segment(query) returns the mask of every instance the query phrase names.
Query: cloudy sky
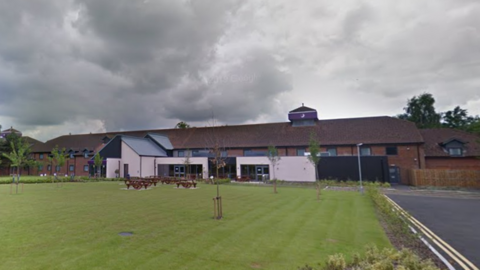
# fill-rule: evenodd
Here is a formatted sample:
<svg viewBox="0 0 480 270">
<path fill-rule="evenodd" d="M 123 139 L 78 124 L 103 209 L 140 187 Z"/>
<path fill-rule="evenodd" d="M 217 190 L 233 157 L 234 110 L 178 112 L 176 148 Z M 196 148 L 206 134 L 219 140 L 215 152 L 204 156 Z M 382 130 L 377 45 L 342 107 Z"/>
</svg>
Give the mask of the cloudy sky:
<svg viewBox="0 0 480 270">
<path fill-rule="evenodd" d="M 251 1 L 217 0 L 0 0 L 0 123 L 4 128 L 13 126 L 26 134 L 45 141 L 61 134 L 174 127 L 177 122 L 185 121 L 195 126 L 205 126 L 213 114 L 220 123 L 229 124 L 287 121 L 287 112 L 303 104 L 317 109 L 321 119 L 385 115 L 395 115 L 402 112 L 408 98 L 428 91 L 435 96 L 437 111 L 445 111 L 459 105 L 473 114 L 480 114 L 480 2 L 476 0 L 381 0 L 295 1 L 287 0 Z"/>
</svg>

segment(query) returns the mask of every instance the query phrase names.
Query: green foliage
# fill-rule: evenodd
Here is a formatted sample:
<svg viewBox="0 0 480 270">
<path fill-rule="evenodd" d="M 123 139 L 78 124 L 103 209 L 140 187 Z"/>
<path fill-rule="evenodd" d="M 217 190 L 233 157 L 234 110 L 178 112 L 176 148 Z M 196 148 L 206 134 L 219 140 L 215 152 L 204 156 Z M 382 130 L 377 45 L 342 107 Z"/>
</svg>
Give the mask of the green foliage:
<svg viewBox="0 0 480 270">
<path fill-rule="evenodd" d="M 60 176 L 56 178 L 64 182 L 91 182 L 110 181 L 123 181 L 126 179 L 122 178 L 102 178 L 104 177 L 96 178 L 90 178 L 85 176 L 75 177 L 74 177 L 73 181 L 72 181 L 70 176 L 68 177 Z M 22 176 L 19 181 L 19 183 L 31 184 L 50 183 L 51 183 L 54 177 L 50 175 L 48 176 L 43 177 L 37 176 Z M 12 177 L 0 177 L 0 184 L 8 184 L 12 183 Z"/>
<path fill-rule="evenodd" d="M 341 270 L 346 269 L 367 270 L 390 270 L 399 269 L 422 270 L 438 270 L 431 260 L 423 260 L 411 251 L 407 249 L 403 249 L 399 251 L 391 248 L 386 248 L 379 250 L 375 245 L 370 245 L 365 247 L 365 256 L 362 258 L 359 254 L 354 254 L 353 259 L 350 263 L 347 263 L 342 253 L 328 256 L 328 259 L 323 264 L 319 264 L 317 268 L 307 265 L 297 268 L 300 270 Z"/>
<path fill-rule="evenodd" d="M 440 127 L 440 123 L 441 115 L 436 112 L 434 106 L 435 100 L 431 93 L 424 93 L 419 96 L 415 96 L 407 101 L 407 105 L 404 109 L 405 113 L 397 116 L 398 118 L 408 120 L 413 122 L 420 128 L 429 128 Z"/>
<path fill-rule="evenodd" d="M 175 127 L 175 128 L 182 129 L 190 128 L 190 125 L 185 122 L 181 121 L 182 122 L 177 123 Z"/>
<path fill-rule="evenodd" d="M 435 100 L 432 95 L 428 93 L 425 93 L 419 96 L 415 96 L 407 101 L 407 107 L 404 108 L 405 112 L 404 114 L 397 115 L 398 118 L 414 122 L 420 128 L 435 128 L 439 127 L 452 128 L 462 130 L 479 135 L 480 135 L 480 116 L 469 116 L 467 110 L 457 106 L 452 110 L 441 113 L 437 113 L 434 106 Z"/>
<path fill-rule="evenodd" d="M 2 153 L 8 154 L 12 153 L 14 151 L 18 152 L 20 146 L 26 144 L 28 145 L 24 138 L 21 137 L 14 133 L 7 135 L 5 139 L 2 141 L 0 141 L 0 163 L 2 167 L 14 166 L 9 158 L 5 157 Z M 30 149 L 28 148 L 25 153 L 27 157 L 30 153 Z"/>
<path fill-rule="evenodd" d="M 231 179 L 227 178 L 219 178 L 221 179 L 215 178 L 214 181 L 215 184 L 226 184 L 231 183 Z"/>
<path fill-rule="evenodd" d="M 359 181 L 353 181 L 349 180 L 345 181 L 335 180 L 320 180 L 320 184 L 323 186 L 329 186 L 350 187 L 355 187 L 359 185 Z M 379 187 L 383 188 L 387 188 L 391 187 L 390 183 L 386 182 L 383 183 L 378 181 L 372 181 L 374 182 L 368 181 L 364 181 L 363 184 L 365 186 Z"/>
<path fill-rule="evenodd" d="M 94 157 L 94 165 L 97 171 L 97 177 L 100 177 L 101 171 L 101 167 L 103 163 L 103 159 L 100 155 L 99 153 L 96 153 Z"/>
<path fill-rule="evenodd" d="M 60 172 L 61 168 L 65 165 L 68 155 L 66 152 L 65 148 L 62 148 L 61 151 L 58 147 L 58 145 L 56 145 L 52 150 L 50 156 L 49 154 L 48 159 L 54 168 L 55 168 L 55 172 Z M 57 167 L 58 165 L 58 169 Z"/>
</svg>

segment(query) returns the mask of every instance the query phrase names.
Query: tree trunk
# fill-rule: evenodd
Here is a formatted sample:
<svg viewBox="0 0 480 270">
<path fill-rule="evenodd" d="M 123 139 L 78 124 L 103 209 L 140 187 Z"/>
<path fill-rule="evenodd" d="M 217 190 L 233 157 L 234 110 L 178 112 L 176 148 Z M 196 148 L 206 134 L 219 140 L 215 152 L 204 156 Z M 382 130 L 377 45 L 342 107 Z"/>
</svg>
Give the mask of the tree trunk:
<svg viewBox="0 0 480 270">
<path fill-rule="evenodd" d="M 321 200 L 320 199 L 320 185 L 318 181 L 317 182 L 317 201 Z"/>
<path fill-rule="evenodd" d="M 16 190 L 17 195 L 18 193 L 19 176 L 20 168 L 21 167 L 17 166 L 17 175 Z"/>
<path fill-rule="evenodd" d="M 274 192 L 276 195 L 277 191 L 277 184 L 276 186 L 277 182 L 277 179 L 274 179 Z"/>
</svg>

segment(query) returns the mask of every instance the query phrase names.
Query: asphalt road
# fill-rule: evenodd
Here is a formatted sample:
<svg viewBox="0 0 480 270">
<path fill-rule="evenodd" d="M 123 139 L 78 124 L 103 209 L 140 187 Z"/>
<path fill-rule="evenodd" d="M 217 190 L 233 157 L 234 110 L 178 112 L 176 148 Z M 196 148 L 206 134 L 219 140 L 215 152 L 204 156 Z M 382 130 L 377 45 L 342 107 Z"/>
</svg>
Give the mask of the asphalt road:
<svg viewBox="0 0 480 270">
<path fill-rule="evenodd" d="M 441 197 L 402 195 L 396 194 L 388 194 L 389 197 L 431 230 L 437 235 L 459 252 L 476 266 L 480 269 L 480 199 L 476 198 L 463 198 Z"/>
</svg>

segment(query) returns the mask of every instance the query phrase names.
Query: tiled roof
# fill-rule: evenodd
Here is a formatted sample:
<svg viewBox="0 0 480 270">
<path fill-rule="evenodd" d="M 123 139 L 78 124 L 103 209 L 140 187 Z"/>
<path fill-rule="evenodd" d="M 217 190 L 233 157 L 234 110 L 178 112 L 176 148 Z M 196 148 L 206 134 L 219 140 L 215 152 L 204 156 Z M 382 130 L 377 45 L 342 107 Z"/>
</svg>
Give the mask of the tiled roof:
<svg viewBox="0 0 480 270">
<path fill-rule="evenodd" d="M 33 146 L 36 145 L 40 145 L 44 144 L 44 143 L 40 141 L 35 139 L 28 136 L 24 136 L 21 138 L 24 138 L 26 142 Z"/>
<path fill-rule="evenodd" d="M 473 135 L 473 134 L 458 130 L 446 128 L 436 128 L 434 129 L 424 129 L 420 130 L 421 133 L 425 141 L 425 155 L 428 157 L 447 157 L 450 155 L 444 151 L 440 144 L 444 143 L 450 140 L 455 139 L 465 142 L 464 149 L 464 156 L 480 156 L 480 137 Z"/>
<path fill-rule="evenodd" d="M 241 125 L 210 127 L 197 127 L 182 129 L 149 130 L 72 135 L 64 135 L 48 141 L 43 146 L 33 149 L 37 152 L 49 152 L 56 144 L 60 147 L 80 149 L 88 148 L 93 150 L 103 143 L 102 138 L 106 136 L 112 137 L 118 134 L 139 137 L 143 137 L 149 133 L 159 133 L 167 136 L 175 149 L 195 149 L 210 148 L 215 140 L 211 138 L 217 138 L 227 148 L 235 148 L 264 147 L 270 145 L 289 147 L 307 146 L 311 132 L 315 132 L 321 145 L 353 145 L 358 143 L 375 144 L 423 143 L 423 139 L 419 131 L 412 122 L 385 116 L 380 117 L 352 118 L 347 119 L 319 120 L 315 126 L 293 127 L 290 122 L 259 124 Z"/>
</svg>

